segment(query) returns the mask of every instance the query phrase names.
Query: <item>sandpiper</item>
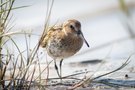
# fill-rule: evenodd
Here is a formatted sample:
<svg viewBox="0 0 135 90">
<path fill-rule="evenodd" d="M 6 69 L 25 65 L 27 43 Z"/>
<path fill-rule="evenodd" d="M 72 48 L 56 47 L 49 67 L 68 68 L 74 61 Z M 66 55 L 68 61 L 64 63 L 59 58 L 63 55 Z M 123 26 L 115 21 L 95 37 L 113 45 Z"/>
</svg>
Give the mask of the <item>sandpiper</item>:
<svg viewBox="0 0 135 90">
<path fill-rule="evenodd" d="M 82 32 L 81 29 L 81 24 L 78 20 L 72 19 L 70 20 L 68 20 L 62 24 L 62 25 L 50 28 L 47 33 L 46 33 L 44 38 L 41 43 L 41 46 L 44 48 L 46 48 L 48 55 L 53 58 L 55 66 L 55 68 L 59 77 L 62 78 L 62 72 L 61 68 L 63 59 L 67 58 L 74 55 L 75 54 L 80 50 L 83 44 L 84 41 L 89 48 L 89 45 L 84 37 Z M 60 60 L 60 63 L 59 65 L 60 73 L 56 64 L 56 60 Z"/>
</svg>

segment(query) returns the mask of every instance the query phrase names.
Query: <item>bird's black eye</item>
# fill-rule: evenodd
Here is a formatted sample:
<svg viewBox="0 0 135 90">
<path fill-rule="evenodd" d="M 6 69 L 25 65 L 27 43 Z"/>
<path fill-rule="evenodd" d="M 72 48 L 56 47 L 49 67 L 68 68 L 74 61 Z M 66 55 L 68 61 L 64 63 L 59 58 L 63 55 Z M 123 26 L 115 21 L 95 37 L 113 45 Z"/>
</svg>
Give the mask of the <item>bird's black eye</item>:
<svg viewBox="0 0 135 90">
<path fill-rule="evenodd" d="M 74 26 L 72 25 L 69 26 L 71 27 L 69 28 L 74 29 Z"/>
</svg>

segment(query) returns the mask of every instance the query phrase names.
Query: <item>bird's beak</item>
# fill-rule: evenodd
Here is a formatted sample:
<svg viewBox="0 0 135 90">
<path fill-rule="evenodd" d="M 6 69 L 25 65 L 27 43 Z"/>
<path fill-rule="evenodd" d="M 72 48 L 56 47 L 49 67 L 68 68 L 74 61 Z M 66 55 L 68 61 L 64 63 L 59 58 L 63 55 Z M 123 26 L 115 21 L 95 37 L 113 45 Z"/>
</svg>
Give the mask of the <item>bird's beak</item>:
<svg viewBox="0 0 135 90">
<path fill-rule="evenodd" d="M 80 29 L 79 31 L 81 35 L 84 40 L 84 41 L 89 48 L 89 45 L 85 38 L 84 37 L 83 33 L 82 33 Z"/>
</svg>

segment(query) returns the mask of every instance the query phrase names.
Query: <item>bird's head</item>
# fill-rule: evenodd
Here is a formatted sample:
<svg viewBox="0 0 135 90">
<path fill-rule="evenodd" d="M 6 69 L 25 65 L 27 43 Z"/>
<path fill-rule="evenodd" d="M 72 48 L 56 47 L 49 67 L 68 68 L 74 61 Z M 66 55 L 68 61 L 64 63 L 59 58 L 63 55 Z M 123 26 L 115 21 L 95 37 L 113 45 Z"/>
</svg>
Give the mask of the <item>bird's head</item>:
<svg viewBox="0 0 135 90">
<path fill-rule="evenodd" d="M 78 20 L 72 19 L 70 20 L 69 20 L 63 23 L 63 30 L 66 35 L 70 34 L 74 34 L 73 35 L 82 37 L 87 46 L 89 47 L 89 45 L 85 38 L 84 38 L 83 34 L 81 30 L 81 24 Z"/>
</svg>

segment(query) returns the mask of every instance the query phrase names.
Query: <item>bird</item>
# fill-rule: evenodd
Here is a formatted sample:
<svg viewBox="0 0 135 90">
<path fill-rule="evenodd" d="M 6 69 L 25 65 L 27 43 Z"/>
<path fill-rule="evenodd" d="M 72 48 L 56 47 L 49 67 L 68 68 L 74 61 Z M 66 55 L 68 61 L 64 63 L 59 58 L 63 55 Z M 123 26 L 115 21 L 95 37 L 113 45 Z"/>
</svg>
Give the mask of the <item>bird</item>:
<svg viewBox="0 0 135 90">
<path fill-rule="evenodd" d="M 62 78 L 62 64 L 63 60 L 76 54 L 81 48 L 82 48 L 84 41 L 89 48 L 89 45 L 85 38 L 84 37 L 84 36 L 81 29 L 81 24 L 78 20 L 74 19 L 70 19 L 68 20 L 67 20 L 63 23 L 61 25 L 52 27 L 48 30 L 44 36 L 44 37 L 41 42 L 41 46 L 42 48 L 46 48 L 46 50 L 49 56 L 54 60 L 55 68 L 59 77 Z M 60 60 L 58 61 L 60 61 L 59 65 L 59 69 L 56 63 L 56 61 Z"/>
</svg>

